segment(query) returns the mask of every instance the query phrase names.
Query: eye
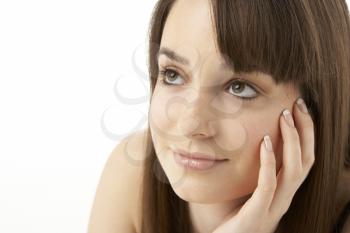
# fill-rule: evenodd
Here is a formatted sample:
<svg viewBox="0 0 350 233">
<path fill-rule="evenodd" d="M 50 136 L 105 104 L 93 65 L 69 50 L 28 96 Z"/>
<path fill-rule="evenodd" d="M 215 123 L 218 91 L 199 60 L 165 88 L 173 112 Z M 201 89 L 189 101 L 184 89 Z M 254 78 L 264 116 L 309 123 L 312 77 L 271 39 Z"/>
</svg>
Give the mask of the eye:
<svg viewBox="0 0 350 233">
<path fill-rule="evenodd" d="M 229 90 L 231 90 L 233 91 L 229 93 L 232 93 L 236 97 L 244 100 L 248 100 L 249 101 L 254 99 L 257 98 L 258 94 L 258 93 L 256 90 L 256 89 L 246 82 L 242 80 L 234 80 L 229 86 Z M 243 96 L 238 96 L 235 94 L 239 94 Z"/>
<path fill-rule="evenodd" d="M 162 79 L 161 80 L 162 84 L 167 85 L 182 85 L 177 83 L 173 84 L 173 81 L 177 79 L 177 77 L 178 73 L 174 70 L 166 68 L 167 69 L 163 69 L 159 71 L 159 73 Z M 166 81 L 169 80 L 171 81 Z"/>
<path fill-rule="evenodd" d="M 229 92 L 235 97 L 246 101 L 250 101 L 258 97 L 259 93 L 253 86 L 249 84 L 245 81 L 240 79 L 235 79 L 237 80 L 232 81 L 229 86 Z M 179 82 L 175 83 L 178 77 L 178 72 L 172 69 L 166 68 L 162 69 L 160 69 L 159 74 L 161 77 L 161 83 L 167 86 L 172 86 L 183 85 Z M 241 95 L 243 96 L 238 96 Z"/>
</svg>

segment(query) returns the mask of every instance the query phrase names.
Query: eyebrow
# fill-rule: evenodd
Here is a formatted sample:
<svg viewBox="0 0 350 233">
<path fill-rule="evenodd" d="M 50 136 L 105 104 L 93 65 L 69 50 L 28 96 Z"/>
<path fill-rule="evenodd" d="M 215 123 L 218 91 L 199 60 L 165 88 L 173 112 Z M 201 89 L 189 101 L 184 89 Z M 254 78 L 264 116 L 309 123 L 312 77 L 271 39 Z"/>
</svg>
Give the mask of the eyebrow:
<svg viewBox="0 0 350 233">
<path fill-rule="evenodd" d="M 165 47 L 161 47 L 159 51 L 157 57 L 157 61 L 160 55 L 164 55 L 168 57 L 170 59 L 181 64 L 186 65 L 184 66 L 189 66 L 190 64 L 189 60 L 186 58 L 178 54 L 173 50 L 169 48 Z M 221 63 L 220 68 L 224 69 L 228 69 L 233 70 L 233 68 L 227 61 Z"/>
<path fill-rule="evenodd" d="M 158 61 L 160 55 L 164 55 L 166 56 L 170 59 L 186 66 L 190 65 L 190 63 L 188 59 L 178 54 L 173 50 L 167 47 L 161 47 L 156 57 Z M 235 72 L 234 70 L 234 66 L 228 58 L 225 58 L 224 62 L 221 62 L 220 67 L 221 69 L 225 70 L 229 70 L 235 74 L 237 75 L 241 75 L 243 73 L 239 72 Z M 262 80 L 270 80 L 274 83 L 273 84 L 277 85 L 276 81 L 268 74 L 267 76 L 263 76 L 268 78 L 262 78 Z M 249 75 L 245 76 L 245 74 L 243 77 L 249 78 L 250 77 Z M 254 75 L 255 76 L 252 76 L 255 81 L 256 78 L 254 77 L 259 77 Z M 265 93 L 263 90 L 261 91 Z"/>
<path fill-rule="evenodd" d="M 158 53 L 157 58 L 158 59 L 160 55 L 164 55 L 168 57 L 170 59 L 177 62 L 182 64 L 188 66 L 190 63 L 188 59 L 178 54 L 174 51 L 166 47 L 161 47 Z"/>
</svg>

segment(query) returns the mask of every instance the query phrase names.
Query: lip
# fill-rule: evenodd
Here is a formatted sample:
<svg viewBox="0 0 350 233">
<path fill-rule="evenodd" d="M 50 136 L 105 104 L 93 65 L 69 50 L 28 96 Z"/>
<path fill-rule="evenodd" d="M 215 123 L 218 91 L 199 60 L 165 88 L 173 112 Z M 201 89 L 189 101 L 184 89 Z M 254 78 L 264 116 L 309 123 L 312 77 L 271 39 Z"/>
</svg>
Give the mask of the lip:
<svg viewBox="0 0 350 233">
<path fill-rule="evenodd" d="M 172 152 L 179 154 L 184 157 L 186 157 L 190 159 L 206 160 L 215 161 L 221 161 L 226 160 L 228 159 L 217 158 L 213 155 L 203 153 L 199 152 L 194 152 L 190 153 L 184 150 L 180 149 L 176 149 Z"/>
<path fill-rule="evenodd" d="M 227 159 L 221 160 L 217 160 L 203 159 L 187 157 L 175 152 L 173 152 L 174 158 L 177 164 L 178 163 L 180 166 L 194 170 L 198 170 L 199 171 L 203 170 L 207 170 L 211 168 L 215 167 L 226 162 Z"/>
</svg>

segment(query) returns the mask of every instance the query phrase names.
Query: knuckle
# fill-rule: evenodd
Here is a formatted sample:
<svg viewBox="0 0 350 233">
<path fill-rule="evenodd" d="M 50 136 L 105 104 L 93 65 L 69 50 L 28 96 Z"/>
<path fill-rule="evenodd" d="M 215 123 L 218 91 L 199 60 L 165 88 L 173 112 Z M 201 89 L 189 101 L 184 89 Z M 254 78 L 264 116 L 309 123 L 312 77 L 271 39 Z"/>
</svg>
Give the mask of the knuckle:
<svg viewBox="0 0 350 233">
<path fill-rule="evenodd" d="M 314 135 L 312 134 L 307 134 L 309 135 L 305 135 L 305 138 L 306 140 L 309 144 L 311 148 L 313 148 L 314 142 Z"/>
<path fill-rule="evenodd" d="M 312 125 L 314 125 L 314 122 L 310 114 L 307 114 L 303 116 L 307 116 L 305 122 L 305 124 Z"/>
<path fill-rule="evenodd" d="M 266 184 L 259 187 L 261 188 L 259 188 L 262 193 L 267 194 L 271 194 L 275 192 L 276 188 L 277 185 L 275 181 L 273 182 L 268 183 L 270 184 Z"/>
<path fill-rule="evenodd" d="M 270 186 L 271 184 L 271 189 L 276 190 L 277 185 L 277 181 L 278 180 L 274 179 L 272 181 L 271 179 Z"/>
<path fill-rule="evenodd" d="M 314 124 L 311 122 L 307 122 L 304 127 L 305 128 L 309 131 L 313 131 L 314 129 Z"/>
<path fill-rule="evenodd" d="M 294 147 L 294 154 L 297 156 L 301 156 L 302 154 L 301 145 L 300 144 L 296 144 L 298 145 Z"/>
<path fill-rule="evenodd" d="M 265 188 L 261 188 L 260 191 L 262 194 L 267 195 L 273 195 L 275 190 L 267 188 L 268 187 L 263 187 Z"/>
<path fill-rule="evenodd" d="M 290 207 L 290 204 L 286 201 L 285 201 L 280 205 L 279 205 L 278 209 L 277 209 L 272 212 L 271 213 L 273 217 L 271 218 L 276 219 L 278 220 L 282 218 L 285 213 L 286 215 L 286 213 Z"/>
<path fill-rule="evenodd" d="M 308 122 L 308 123 L 313 130 L 314 128 L 314 123 L 311 117 L 311 115 Z"/>
<path fill-rule="evenodd" d="M 303 173 L 303 167 L 301 166 L 296 166 L 295 171 L 295 180 L 299 180 Z"/>
<path fill-rule="evenodd" d="M 276 162 L 275 159 L 272 159 L 264 162 L 266 166 L 271 167 L 272 167 L 276 166 Z"/>
<path fill-rule="evenodd" d="M 293 166 L 295 167 L 291 168 L 289 174 L 290 172 L 289 181 L 294 184 L 299 182 L 301 175 L 302 177 L 303 172 L 302 168 L 301 168 L 298 166 Z"/>
<path fill-rule="evenodd" d="M 299 139 L 300 141 L 299 136 L 297 130 L 295 129 L 290 135 L 290 141 L 294 144 L 295 144 L 299 143 Z"/>
<path fill-rule="evenodd" d="M 311 156 L 310 156 L 306 162 L 306 165 L 311 168 L 314 164 L 315 162 L 315 156 L 313 155 Z"/>
<path fill-rule="evenodd" d="M 314 143 L 315 134 L 313 130 L 313 127 L 307 126 L 305 128 L 304 126 L 303 133 L 305 138 L 308 142 L 313 143 Z"/>
<path fill-rule="evenodd" d="M 290 207 L 290 202 L 289 204 L 286 200 L 286 203 L 285 201 L 281 207 L 281 211 L 280 215 L 282 216 L 287 212 Z"/>
</svg>

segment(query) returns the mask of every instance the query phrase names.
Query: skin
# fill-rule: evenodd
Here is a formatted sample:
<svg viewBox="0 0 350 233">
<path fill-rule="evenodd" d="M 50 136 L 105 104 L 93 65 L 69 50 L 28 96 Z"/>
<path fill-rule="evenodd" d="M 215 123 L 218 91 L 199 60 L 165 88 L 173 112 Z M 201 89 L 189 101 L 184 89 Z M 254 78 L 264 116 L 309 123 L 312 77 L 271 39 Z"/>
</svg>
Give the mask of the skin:
<svg viewBox="0 0 350 233">
<path fill-rule="evenodd" d="M 163 54 L 158 56 L 159 70 L 168 69 L 165 80 L 174 85 L 170 86 L 162 84 L 163 77 L 159 75 L 150 106 L 149 119 L 152 138 L 158 159 L 174 191 L 179 197 L 188 202 L 191 216 L 196 233 L 213 232 L 217 233 L 232 232 L 272 232 L 281 217 L 287 209 L 294 194 L 312 166 L 314 156 L 312 143 L 305 143 L 306 137 L 313 142 L 313 124 L 310 116 L 297 110 L 294 104 L 300 93 L 296 87 L 288 84 L 276 85 L 270 75 L 256 72 L 239 75 L 227 66 L 223 68 L 224 60 L 217 48 L 208 1 L 192 0 L 178 0 L 170 12 L 165 25 L 160 46 L 169 48 L 189 61 L 187 65 L 177 62 Z M 228 160 L 221 165 L 205 171 L 195 171 L 179 166 L 174 160 L 172 149 L 181 148 L 190 152 L 200 152 L 214 155 L 218 158 L 224 158 Z M 295 127 L 289 127 L 282 115 L 283 109 L 289 109 L 295 119 Z M 264 134 L 270 136 L 274 152 L 265 152 L 263 145 Z M 235 91 L 233 82 L 238 76 L 247 84 L 241 83 L 240 89 Z M 253 95 L 258 97 L 250 101 L 240 99 L 237 97 L 248 97 Z M 263 216 L 269 217 L 269 220 L 260 221 Z M 263 154 L 270 156 L 264 160 Z"/>
</svg>

